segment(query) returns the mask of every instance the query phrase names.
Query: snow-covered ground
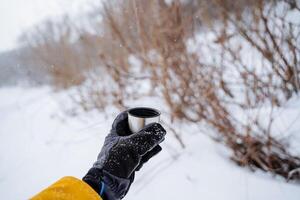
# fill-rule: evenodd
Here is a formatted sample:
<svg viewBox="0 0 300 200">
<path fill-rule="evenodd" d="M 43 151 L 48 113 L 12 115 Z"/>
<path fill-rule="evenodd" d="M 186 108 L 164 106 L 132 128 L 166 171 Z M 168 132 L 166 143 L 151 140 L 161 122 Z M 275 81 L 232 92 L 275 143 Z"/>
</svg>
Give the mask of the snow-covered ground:
<svg viewBox="0 0 300 200">
<path fill-rule="evenodd" d="M 90 113 L 83 116 L 70 118 L 63 115 L 61 111 L 61 102 L 68 104 L 68 101 L 62 101 L 63 95 L 51 92 L 50 88 L 27 88 L 14 87 L 10 88 L 0 88 L 0 189 L 1 199 L 9 200 L 16 199 L 27 199 L 42 189 L 63 176 L 69 175 L 81 178 L 92 165 L 102 145 L 104 137 L 108 132 L 114 116 L 117 112 L 113 111 L 109 115 Z M 143 167 L 141 171 L 137 173 L 135 181 L 129 193 L 125 199 L 131 200 L 192 199 L 217 200 L 244 200 L 300 200 L 300 188 L 297 184 L 287 183 L 283 180 L 260 172 L 252 173 L 245 169 L 236 166 L 226 157 L 227 153 L 224 147 L 215 143 L 204 134 L 199 133 L 198 127 L 188 124 L 177 124 L 175 129 L 185 135 L 184 139 L 187 146 L 183 151 L 169 132 L 163 146 L 163 151 Z M 160 107 L 163 105 L 155 105 L 152 100 L 153 107 Z"/>
</svg>

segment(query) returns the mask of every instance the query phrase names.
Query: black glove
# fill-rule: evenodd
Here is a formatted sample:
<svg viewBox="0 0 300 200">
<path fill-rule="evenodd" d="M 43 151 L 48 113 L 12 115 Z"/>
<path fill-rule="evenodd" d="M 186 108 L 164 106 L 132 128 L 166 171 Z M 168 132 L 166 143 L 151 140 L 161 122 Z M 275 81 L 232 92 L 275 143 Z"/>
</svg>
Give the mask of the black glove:
<svg viewBox="0 0 300 200">
<path fill-rule="evenodd" d="M 128 191 L 130 186 L 134 179 L 135 171 L 139 170 L 145 162 L 146 162 L 152 157 L 161 151 L 161 147 L 159 145 L 164 139 L 166 132 L 160 124 L 156 123 L 150 124 L 137 133 L 132 134 L 128 125 L 128 116 L 126 111 L 119 114 L 113 123 L 110 134 L 106 138 L 103 147 L 93 167 L 83 179 L 86 182 L 92 186 L 104 199 L 113 200 L 117 200 L 123 198 Z"/>
</svg>

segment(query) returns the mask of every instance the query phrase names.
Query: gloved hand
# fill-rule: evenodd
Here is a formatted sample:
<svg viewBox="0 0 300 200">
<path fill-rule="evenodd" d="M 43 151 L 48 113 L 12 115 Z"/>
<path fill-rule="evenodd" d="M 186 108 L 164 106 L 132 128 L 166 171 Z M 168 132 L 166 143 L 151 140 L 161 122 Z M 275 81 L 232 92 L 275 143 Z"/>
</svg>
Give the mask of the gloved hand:
<svg viewBox="0 0 300 200">
<path fill-rule="evenodd" d="M 130 186 L 134 179 L 135 170 L 138 171 L 142 166 L 146 162 L 152 157 L 161 151 L 161 147 L 159 145 L 164 139 L 166 132 L 160 124 L 156 123 L 150 124 L 137 133 L 132 134 L 128 125 L 128 116 L 126 111 L 119 114 L 113 123 L 110 133 L 106 138 L 102 149 L 93 167 L 83 179 L 83 180 L 89 184 L 106 200 L 117 200 L 123 198 L 128 191 Z"/>
</svg>

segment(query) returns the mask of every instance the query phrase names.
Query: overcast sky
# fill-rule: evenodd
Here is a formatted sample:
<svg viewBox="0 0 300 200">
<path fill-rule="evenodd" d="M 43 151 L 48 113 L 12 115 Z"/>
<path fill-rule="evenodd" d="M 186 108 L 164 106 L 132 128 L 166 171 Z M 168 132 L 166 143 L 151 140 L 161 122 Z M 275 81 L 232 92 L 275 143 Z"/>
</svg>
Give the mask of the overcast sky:
<svg viewBox="0 0 300 200">
<path fill-rule="evenodd" d="M 22 32 L 30 27 L 46 18 L 51 17 L 57 17 L 62 15 L 65 13 L 73 14 L 83 9 L 87 8 L 89 0 L 0 0 L 0 52 L 3 51 L 13 49 L 17 44 L 16 39 Z"/>
</svg>

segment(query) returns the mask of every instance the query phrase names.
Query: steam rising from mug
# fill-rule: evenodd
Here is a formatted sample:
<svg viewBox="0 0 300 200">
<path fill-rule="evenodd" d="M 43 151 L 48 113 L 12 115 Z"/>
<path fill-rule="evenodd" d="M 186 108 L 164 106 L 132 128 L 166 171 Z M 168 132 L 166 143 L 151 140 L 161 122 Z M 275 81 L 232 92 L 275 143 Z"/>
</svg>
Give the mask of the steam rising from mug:
<svg viewBox="0 0 300 200">
<path fill-rule="evenodd" d="M 152 108 L 144 107 L 135 107 L 137 108 L 132 108 L 128 110 L 128 122 L 130 130 L 134 133 L 138 132 L 139 131 L 147 125 L 154 122 L 159 123 L 160 119 L 160 115 L 161 113 L 157 110 Z"/>
</svg>

